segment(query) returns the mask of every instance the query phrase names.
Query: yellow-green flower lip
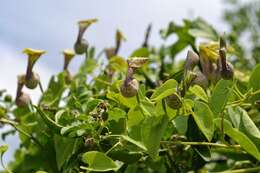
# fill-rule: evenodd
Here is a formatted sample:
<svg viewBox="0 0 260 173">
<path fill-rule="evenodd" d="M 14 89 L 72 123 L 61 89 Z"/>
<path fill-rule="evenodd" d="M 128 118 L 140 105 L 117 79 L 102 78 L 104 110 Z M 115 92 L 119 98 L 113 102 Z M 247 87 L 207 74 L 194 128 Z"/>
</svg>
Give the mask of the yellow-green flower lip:
<svg viewBox="0 0 260 173">
<path fill-rule="evenodd" d="M 41 56 L 41 55 L 46 53 L 46 51 L 42 50 L 35 49 L 29 48 L 25 48 L 23 51 L 23 53 L 28 55 L 29 56 L 34 56 L 38 57 Z"/>
<path fill-rule="evenodd" d="M 93 19 L 82 20 L 78 22 L 79 26 L 83 27 L 87 27 L 94 23 L 95 23 L 99 20 L 95 18 Z"/>
<path fill-rule="evenodd" d="M 66 49 L 62 51 L 63 55 L 68 58 L 73 58 L 75 56 L 75 52 L 73 50 L 69 49 Z"/>
<path fill-rule="evenodd" d="M 118 29 L 117 28 L 116 35 L 116 40 L 119 41 L 121 40 L 126 41 L 127 40 L 123 33 Z"/>
</svg>

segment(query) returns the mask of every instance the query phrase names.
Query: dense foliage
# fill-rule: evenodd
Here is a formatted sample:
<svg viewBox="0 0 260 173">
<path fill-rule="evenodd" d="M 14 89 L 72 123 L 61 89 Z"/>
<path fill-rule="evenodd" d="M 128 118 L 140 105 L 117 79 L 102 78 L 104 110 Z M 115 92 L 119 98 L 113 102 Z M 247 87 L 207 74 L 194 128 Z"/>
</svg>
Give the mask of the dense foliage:
<svg viewBox="0 0 260 173">
<path fill-rule="evenodd" d="M 88 26 L 95 27 L 96 18 L 79 22 L 79 33 L 74 46 L 74 51 L 64 50 L 64 62 L 63 71 L 52 76 L 47 88 L 43 88 L 40 81 L 40 76 L 33 69 L 36 62 L 46 52 L 42 50 L 25 49 L 24 53 L 28 55 L 28 66 L 24 74 L 18 76 L 17 89 L 17 94 L 14 100 L 3 90 L 1 93 L 0 126 L 10 125 L 14 128 L 1 134 L 3 139 L 12 133 L 18 133 L 20 138 L 20 147 L 15 153 L 13 161 L 5 167 L 5 172 L 22 173 L 38 172 L 59 173 L 89 172 L 93 171 L 104 172 L 161 172 L 205 172 L 240 171 L 255 172 L 260 171 L 260 112 L 260 65 L 254 65 L 253 71 L 250 67 L 240 68 L 242 63 L 237 63 L 241 57 L 237 52 L 238 43 L 228 44 L 233 33 L 221 35 L 210 25 L 200 18 L 193 20 L 184 20 L 181 25 L 172 22 L 160 32 L 162 39 L 166 40 L 174 35 L 177 36 L 177 40 L 169 45 L 165 44 L 158 48 L 149 44 L 149 36 L 151 32 L 151 25 L 147 29 L 144 41 L 127 59 L 121 57 L 119 52 L 125 38 L 121 31 L 116 32 L 114 47 L 105 49 L 101 54 L 96 54 L 95 48 L 83 38 Z M 69 70 L 69 63 L 76 54 L 85 56 L 83 63 L 76 74 L 72 75 Z M 35 89 L 39 86 L 43 94 L 37 104 L 31 102 L 29 94 L 23 91 L 24 87 Z M 188 48 L 186 60 L 175 61 L 176 55 Z M 8 147 L 3 144 L 0 148 L 1 160 Z"/>
</svg>

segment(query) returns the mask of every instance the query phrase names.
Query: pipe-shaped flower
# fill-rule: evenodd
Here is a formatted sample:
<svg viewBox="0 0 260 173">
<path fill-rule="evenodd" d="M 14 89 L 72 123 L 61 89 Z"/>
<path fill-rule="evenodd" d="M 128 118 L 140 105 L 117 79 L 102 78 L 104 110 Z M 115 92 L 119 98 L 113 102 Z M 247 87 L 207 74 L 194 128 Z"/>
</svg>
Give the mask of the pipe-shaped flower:
<svg viewBox="0 0 260 173">
<path fill-rule="evenodd" d="M 40 56 L 46 53 L 44 50 L 40 50 L 29 48 L 25 48 L 23 51 L 23 53 L 27 55 L 28 57 L 28 65 L 33 66 L 38 59 L 40 58 Z"/>
<path fill-rule="evenodd" d="M 63 70 L 67 70 L 68 66 L 70 62 L 74 57 L 75 56 L 75 52 L 74 51 L 69 49 L 64 49 L 66 50 L 62 50 L 64 51 L 62 52 L 64 56 L 64 63 Z"/>
<path fill-rule="evenodd" d="M 74 45 L 74 49 L 77 54 L 82 54 L 86 52 L 87 52 L 88 47 L 88 43 L 84 38 L 83 40 L 83 36 L 87 28 L 92 24 L 97 22 L 99 20 L 95 19 L 91 19 L 87 20 L 82 20 L 78 22 L 79 28 L 78 36 L 75 44 Z"/>
<path fill-rule="evenodd" d="M 28 48 L 27 48 L 23 50 L 23 53 L 27 54 L 28 58 L 28 63 L 25 78 L 25 84 L 28 88 L 33 89 L 38 85 L 40 79 L 38 74 L 33 72 L 33 67 L 36 62 L 40 57 L 40 56 L 44 54 L 46 52 L 43 50 L 39 50 Z"/>
<path fill-rule="evenodd" d="M 127 60 L 128 66 L 128 72 L 126 78 L 120 88 L 120 90 L 121 94 L 125 97 L 132 97 L 136 95 L 138 91 L 139 87 L 139 82 L 135 79 L 133 77 L 134 73 L 136 69 L 142 67 L 148 60 L 148 58 L 142 57 L 133 57 Z"/>
<path fill-rule="evenodd" d="M 120 48 L 122 41 L 126 41 L 126 38 L 120 30 L 117 30 L 116 33 L 116 44 L 115 51 L 115 55 L 119 53 L 118 52 Z"/>
</svg>

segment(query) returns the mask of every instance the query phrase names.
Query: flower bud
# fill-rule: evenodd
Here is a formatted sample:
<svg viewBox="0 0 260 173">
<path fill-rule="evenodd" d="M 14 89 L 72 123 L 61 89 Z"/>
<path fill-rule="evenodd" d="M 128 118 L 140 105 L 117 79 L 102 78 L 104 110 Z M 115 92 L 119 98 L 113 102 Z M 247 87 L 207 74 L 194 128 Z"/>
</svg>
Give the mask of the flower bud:
<svg viewBox="0 0 260 173">
<path fill-rule="evenodd" d="M 190 50 L 189 50 L 187 54 L 187 56 L 185 64 L 185 71 L 192 70 L 193 70 L 193 69 L 199 62 L 199 56 L 194 52 Z"/>
<path fill-rule="evenodd" d="M 131 79 L 127 80 L 122 84 L 120 88 L 121 94 L 125 97 L 132 97 L 136 95 L 138 91 L 139 87 L 139 82 L 135 79 Z"/>
<path fill-rule="evenodd" d="M 260 109 L 260 100 L 256 100 L 254 104 L 254 106 L 258 109 Z"/>
<path fill-rule="evenodd" d="M 84 39 L 83 39 L 76 41 L 76 43 L 74 45 L 74 51 L 77 52 L 75 53 L 80 55 L 86 53 L 88 48 L 88 42 Z"/>
<path fill-rule="evenodd" d="M 18 107 L 23 107 L 28 105 L 31 101 L 30 97 L 27 93 L 21 92 L 21 94 L 16 98 L 15 102 Z"/>
<path fill-rule="evenodd" d="M 31 89 L 35 89 L 39 83 L 40 81 L 40 77 L 38 73 L 34 72 L 32 72 L 32 75 L 28 78 L 26 78 L 25 85 L 27 88 Z"/>
<path fill-rule="evenodd" d="M 182 102 L 180 96 L 177 94 L 175 93 L 171 95 L 166 97 L 166 102 L 169 107 L 173 109 L 178 109 L 182 107 Z"/>
<path fill-rule="evenodd" d="M 196 77 L 192 80 L 191 85 L 198 85 L 205 89 L 208 87 L 209 83 L 207 78 L 203 73 L 199 72 L 197 72 L 196 75 Z"/>
<path fill-rule="evenodd" d="M 6 96 L 5 94 L 4 101 L 7 102 L 12 102 L 12 96 L 8 94 Z"/>
<path fill-rule="evenodd" d="M 221 73 L 221 77 L 226 80 L 232 80 L 234 75 L 234 72 L 233 67 L 229 62 L 228 64 L 227 62 L 226 67 L 225 69 L 222 68 L 220 72 Z"/>
</svg>

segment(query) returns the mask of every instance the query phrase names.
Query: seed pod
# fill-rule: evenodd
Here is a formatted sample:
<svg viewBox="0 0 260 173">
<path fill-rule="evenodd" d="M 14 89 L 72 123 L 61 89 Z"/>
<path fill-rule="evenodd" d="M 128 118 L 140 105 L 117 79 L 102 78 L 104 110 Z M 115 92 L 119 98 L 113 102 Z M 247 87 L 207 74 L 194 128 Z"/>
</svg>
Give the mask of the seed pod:
<svg viewBox="0 0 260 173">
<path fill-rule="evenodd" d="M 194 52 L 190 50 L 189 50 L 187 54 L 185 65 L 185 71 L 192 70 L 193 70 L 193 69 L 199 62 L 199 56 Z"/>
<path fill-rule="evenodd" d="M 86 51 L 87 53 L 88 46 L 88 42 L 84 39 L 80 39 L 82 40 L 77 40 L 75 44 L 74 45 L 74 51 L 77 52 L 75 53 L 80 55 L 85 53 Z"/>
<path fill-rule="evenodd" d="M 199 72 L 198 73 L 197 71 L 196 76 L 194 79 L 191 83 L 191 85 L 195 85 L 196 84 L 200 86 L 205 89 L 207 88 L 209 83 L 208 84 L 208 79 L 207 78 L 203 73 Z"/>
<path fill-rule="evenodd" d="M 166 96 L 166 101 L 167 105 L 173 109 L 178 109 L 182 107 L 182 102 L 180 96 L 177 94 L 175 93 L 171 95 L 167 97 Z"/>
<path fill-rule="evenodd" d="M 32 72 L 31 76 L 28 78 L 26 78 L 25 85 L 27 88 L 31 89 L 35 89 L 39 83 L 40 81 L 40 77 L 38 73 Z"/>
<path fill-rule="evenodd" d="M 27 93 L 21 92 L 21 94 L 16 98 L 16 102 L 15 100 L 17 106 L 19 107 L 23 107 L 28 105 L 31 101 L 30 97 Z"/>
<path fill-rule="evenodd" d="M 121 94 L 125 97 L 132 97 L 136 95 L 138 91 L 139 87 L 139 82 L 135 79 L 131 79 L 127 80 L 122 84 L 120 88 Z"/>
<path fill-rule="evenodd" d="M 226 80 L 232 80 L 234 75 L 234 72 L 233 67 L 229 62 L 228 64 L 227 62 L 226 67 L 225 69 L 222 68 L 220 72 L 221 73 L 221 77 Z"/>
</svg>

